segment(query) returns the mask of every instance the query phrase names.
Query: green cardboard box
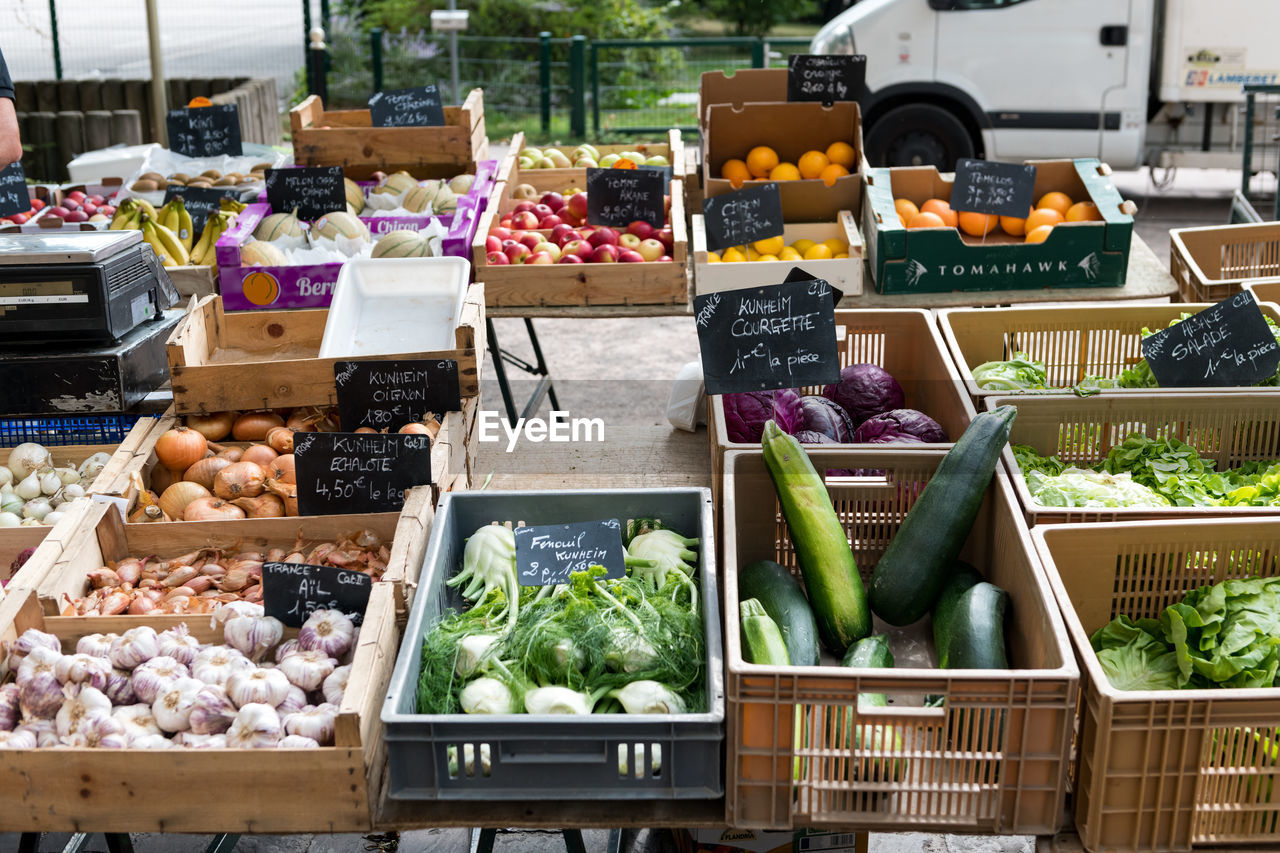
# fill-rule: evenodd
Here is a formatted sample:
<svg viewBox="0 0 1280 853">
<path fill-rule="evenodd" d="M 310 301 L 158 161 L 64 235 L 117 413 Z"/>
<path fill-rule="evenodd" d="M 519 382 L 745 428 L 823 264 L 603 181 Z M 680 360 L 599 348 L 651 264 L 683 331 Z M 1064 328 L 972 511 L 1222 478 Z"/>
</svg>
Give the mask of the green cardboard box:
<svg viewBox="0 0 1280 853">
<path fill-rule="evenodd" d="M 933 167 L 878 168 L 867 171 L 863 196 L 863 235 L 875 290 L 883 294 L 1026 289 L 1065 287 L 1115 287 L 1124 285 L 1133 229 L 1133 217 L 1122 210 L 1123 200 L 1109 178 L 1109 170 L 1093 157 L 1073 160 L 1026 161 L 1037 168 L 1034 199 L 1052 190 L 1063 191 L 1075 201 L 1093 200 L 1105 221 L 1060 223 L 1043 243 L 1029 244 L 998 229 L 984 238 L 969 236 L 954 228 L 905 229 L 894 207 L 895 198 L 907 198 L 918 206 L 931 197 L 949 200 L 953 184 L 952 175 L 943 176 Z"/>
</svg>

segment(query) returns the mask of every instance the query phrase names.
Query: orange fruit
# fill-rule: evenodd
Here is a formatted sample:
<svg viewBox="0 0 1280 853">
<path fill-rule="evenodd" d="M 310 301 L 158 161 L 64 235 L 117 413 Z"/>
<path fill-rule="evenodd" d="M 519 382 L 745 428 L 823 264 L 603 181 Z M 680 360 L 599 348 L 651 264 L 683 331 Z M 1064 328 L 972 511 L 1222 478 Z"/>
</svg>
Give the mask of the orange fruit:
<svg viewBox="0 0 1280 853">
<path fill-rule="evenodd" d="M 899 219 L 900 223 L 905 228 L 907 224 L 907 219 L 901 214 L 898 214 L 897 217 Z"/>
<path fill-rule="evenodd" d="M 827 147 L 825 154 L 828 159 L 831 163 L 843 166 L 847 169 L 852 170 L 856 162 L 856 153 L 853 147 L 849 143 L 841 141 L 836 141 Z"/>
<path fill-rule="evenodd" d="M 1064 193 L 1057 191 L 1051 191 L 1042 196 L 1036 206 L 1038 208 L 1050 208 L 1055 210 L 1064 216 L 1073 203 L 1072 199 Z"/>
<path fill-rule="evenodd" d="M 834 186 L 838 178 L 846 176 L 850 174 L 849 170 L 841 164 L 835 163 L 831 163 L 823 169 L 818 177 L 823 180 L 826 186 L 830 187 Z"/>
<path fill-rule="evenodd" d="M 746 160 L 747 167 L 751 175 L 757 178 L 765 178 L 769 176 L 771 171 L 779 164 L 779 157 L 773 149 L 767 146 L 757 146 L 748 153 Z"/>
<path fill-rule="evenodd" d="M 958 212 L 958 227 L 966 234 L 977 237 L 982 237 L 988 234 L 996 228 L 999 221 L 999 216 L 970 211 Z"/>
<path fill-rule="evenodd" d="M 211 100 L 206 97 L 198 96 L 189 101 L 187 108 L 193 108 L 210 107 L 213 105 Z"/>
<path fill-rule="evenodd" d="M 1025 233 L 1029 235 L 1034 230 L 1043 225 L 1048 225 L 1052 226 L 1060 223 L 1064 221 L 1064 215 L 1055 209 L 1049 208 L 1038 208 L 1029 215 L 1025 221 L 1024 228 Z"/>
<path fill-rule="evenodd" d="M 806 179 L 815 179 L 820 177 L 824 169 L 830 165 L 830 160 L 825 153 L 815 150 L 805 152 L 799 159 L 797 165 L 802 176 Z"/>
<path fill-rule="evenodd" d="M 1041 243 L 1045 241 L 1053 229 L 1053 225 L 1041 225 L 1027 232 L 1025 239 L 1025 243 Z"/>
<path fill-rule="evenodd" d="M 1023 236 L 1025 233 L 1025 218 L 1019 218 L 1007 216 L 1000 216 L 1000 226 L 1006 233 L 1012 236 Z"/>
<path fill-rule="evenodd" d="M 779 181 L 800 180 L 802 175 L 798 168 L 792 163 L 779 163 L 769 172 L 768 177 L 770 180 Z"/>
<path fill-rule="evenodd" d="M 920 212 L 919 208 L 910 200 L 904 198 L 894 199 L 894 205 L 897 212 L 902 218 L 908 220 L 917 213 Z"/>
<path fill-rule="evenodd" d="M 920 212 L 926 212 L 933 213 L 939 217 L 946 226 L 953 227 L 957 227 L 958 223 L 958 218 L 956 213 L 952 209 L 947 201 L 935 198 L 931 198 L 925 202 L 920 207 Z"/>
<path fill-rule="evenodd" d="M 1065 213 L 1065 220 L 1069 222 L 1090 221 L 1103 221 L 1103 217 L 1095 204 L 1091 201 L 1082 201 L 1071 206 Z"/>
<path fill-rule="evenodd" d="M 936 213 L 925 211 L 920 211 L 910 218 L 905 226 L 909 229 L 943 227 L 948 227 L 943 219 Z"/>
<path fill-rule="evenodd" d="M 740 188 L 744 182 L 752 178 L 751 172 L 748 169 L 747 165 L 743 160 L 734 158 L 725 162 L 721 169 L 721 178 L 729 180 L 734 188 Z"/>
</svg>

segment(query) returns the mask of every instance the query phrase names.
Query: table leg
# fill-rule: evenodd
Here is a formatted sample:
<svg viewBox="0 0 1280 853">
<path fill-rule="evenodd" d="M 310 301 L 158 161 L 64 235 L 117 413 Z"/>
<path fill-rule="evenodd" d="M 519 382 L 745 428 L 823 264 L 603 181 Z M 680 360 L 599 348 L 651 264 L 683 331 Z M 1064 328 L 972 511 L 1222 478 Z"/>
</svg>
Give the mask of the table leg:
<svg viewBox="0 0 1280 853">
<path fill-rule="evenodd" d="M 18 853 L 39 853 L 39 844 L 43 834 L 39 832 L 25 832 L 20 834 L 18 849 Z"/>
<path fill-rule="evenodd" d="M 525 325 L 536 359 L 532 363 L 501 349 L 492 320 L 486 320 L 490 354 L 507 414 L 508 422 L 514 424 L 517 419 L 516 409 L 506 371 L 506 364 L 511 364 L 524 372 L 541 378 L 532 395 L 523 407 L 520 417 L 524 419 L 537 412 L 544 396 L 549 397 L 553 408 L 558 408 L 558 402 L 549 372 L 531 319 L 525 318 Z"/>
<path fill-rule="evenodd" d="M 104 836 L 106 842 L 108 853 L 133 853 L 134 849 L 132 843 L 130 835 L 126 833 L 106 833 Z"/>
<path fill-rule="evenodd" d="M 216 835 L 206 849 L 206 853 L 230 853 L 237 845 L 240 838 L 239 834 L 233 834 L 226 833 Z"/>
</svg>

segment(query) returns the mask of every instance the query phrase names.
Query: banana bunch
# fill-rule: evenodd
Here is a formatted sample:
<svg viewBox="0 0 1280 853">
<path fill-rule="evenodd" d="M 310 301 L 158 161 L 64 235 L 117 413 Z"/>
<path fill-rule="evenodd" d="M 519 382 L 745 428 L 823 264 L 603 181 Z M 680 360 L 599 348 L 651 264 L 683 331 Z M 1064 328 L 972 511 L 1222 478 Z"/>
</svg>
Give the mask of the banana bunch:
<svg viewBox="0 0 1280 853">
<path fill-rule="evenodd" d="M 140 217 L 140 226 L 144 241 L 150 245 L 165 267 L 185 266 L 190 264 L 189 253 L 176 232 L 144 213 Z"/>
<path fill-rule="evenodd" d="M 185 208 L 185 204 L 180 196 L 175 196 L 158 211 L 157 222 L 175 233 L 189 254 L 194 241 L 192 218 Z"/>
<path fill-rule="evenodd" d="M 140 217 L 145 215 L 153 219 L 158 218 L 158 213 L 152 204 L 144 199 L 131 197 L 120 202 L 112 219 L 108 226 L 108 230 L 141 230 Z"/>
<path fill-rule="evenodd" d="M 224 210 L 210 214 L 205 224 L 201 237 L 190 254 L 190 263 L 196 265 L 211 265 L 217 272 L 217 264 L 215 256 L 215 247 L 218 240 L 224 232 L 234 224 L 236 216 L 236 211 L 226 210 L 226 200 L 224 200 Z"/>
</svg>

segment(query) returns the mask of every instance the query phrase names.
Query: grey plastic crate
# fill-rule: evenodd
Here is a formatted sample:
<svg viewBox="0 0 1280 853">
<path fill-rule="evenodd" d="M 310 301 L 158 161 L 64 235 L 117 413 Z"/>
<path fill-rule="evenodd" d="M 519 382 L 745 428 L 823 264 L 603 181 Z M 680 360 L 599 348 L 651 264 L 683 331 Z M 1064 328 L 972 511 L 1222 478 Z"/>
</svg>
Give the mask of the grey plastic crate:
<svg viewBox="0 0 1280 853">
<path fill-rule="evenodd" d="M 389 798 L 404 800 L 528 800 L 713 799 L 723 795 L 725 718 L 724 673 L 711 494 L 706 488 L 632 490 L 467 492 L 445 494 L 438 506 L 418 588 L 381 715 L 389 757 Z M 705 625 L 707 712 L 702 714 L 557 716 L 547 715 L 425 715 L 414 712 L 422 639 L 448 608 L 460 608 L 464 601 L 444 583 L 458 571 L 466 537 L 493 521 L 537 525 L 615 518 L 623 520 L 656 516 L 685 535 L 700 537 L 698 574 Z M 449 749 L 458 757 L 475 756 L 470 775 L 463 760 L 450 774 Z M 661 751 L 660 769 L 654 774 L 651 763 L 655 748 Z M 489 774 L 482 773 L 480 755 L 489 752 Z"/>
</svg>

